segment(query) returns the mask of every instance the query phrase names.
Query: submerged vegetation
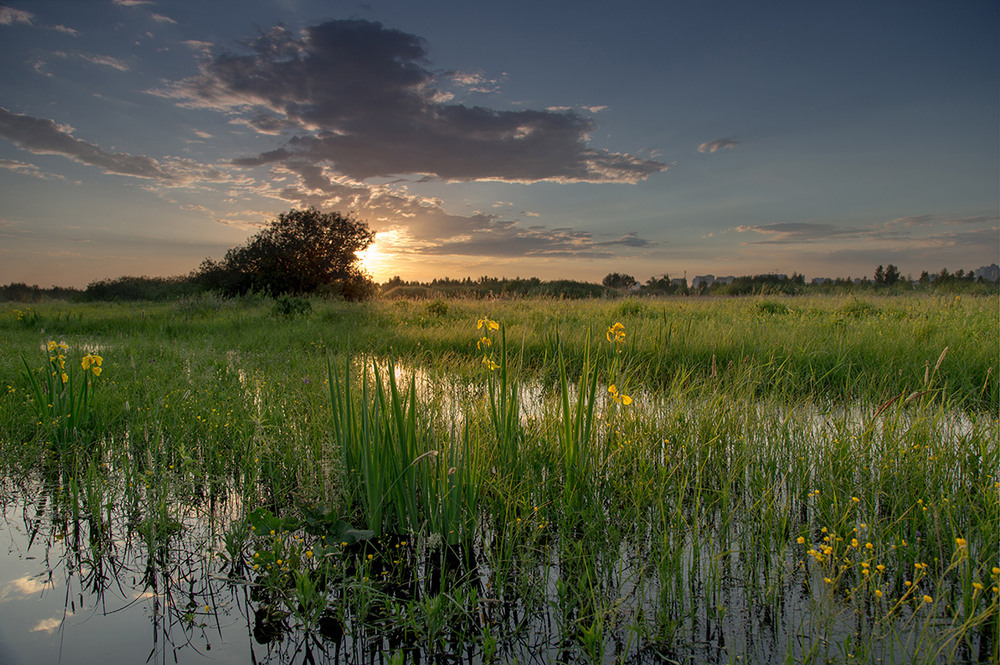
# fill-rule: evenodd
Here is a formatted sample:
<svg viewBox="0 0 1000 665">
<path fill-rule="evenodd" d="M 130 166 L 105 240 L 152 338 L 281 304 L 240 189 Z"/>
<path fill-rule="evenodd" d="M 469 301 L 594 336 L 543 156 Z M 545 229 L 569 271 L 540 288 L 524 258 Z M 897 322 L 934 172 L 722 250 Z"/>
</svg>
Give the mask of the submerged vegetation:
<svg viewBox="0 0 1000 665">
<path fill-rule="evenodd" d="M 8 523 L 20 521 L 50 581 L 78 587 L 80 605 L 103 617 L 139 603 L 154 628 L 150 659 L 199 662 L 203 648 L 222 643 L 261 662 L 449 661 L 502 662 L 630 662 L 974 663 L 997 660 L 1000 631 L 1000 452 L 997 297 L 757 298 L 739 300 L 467 301 L 332 303 L 317 300 L 195 297 L 171 303 L 51 304 L 1 310 L 0 495 Z"/>
</svg>

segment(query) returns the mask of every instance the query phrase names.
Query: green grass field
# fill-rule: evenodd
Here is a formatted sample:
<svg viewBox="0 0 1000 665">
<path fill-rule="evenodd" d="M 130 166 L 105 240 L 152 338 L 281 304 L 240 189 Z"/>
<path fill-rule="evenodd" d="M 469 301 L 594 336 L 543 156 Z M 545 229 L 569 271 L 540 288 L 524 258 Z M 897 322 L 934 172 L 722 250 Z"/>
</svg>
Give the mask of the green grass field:
<svg viewBox="0 0 1000 665">
<path fill-rule="evenodd" d="M 167 622 L 177 634 L 223 630 L 217 616 L 238 614 L 275 659 L 386 660 L 459 655 L 477 661 L 911 663 L 979 662 L 997 659 L 1000 592 L 1000 329 L 996 296 L 579 300 L 384 301 L 361 304 L 198 298 L 170 303 L 9 305 L 0 310 L 0 445 L 4 505 L 48 505 L 39 538 L 84 575 L 102 562 L 134 560 L 136 591 L 180 585 L 189 606 Z"/>
</svg>

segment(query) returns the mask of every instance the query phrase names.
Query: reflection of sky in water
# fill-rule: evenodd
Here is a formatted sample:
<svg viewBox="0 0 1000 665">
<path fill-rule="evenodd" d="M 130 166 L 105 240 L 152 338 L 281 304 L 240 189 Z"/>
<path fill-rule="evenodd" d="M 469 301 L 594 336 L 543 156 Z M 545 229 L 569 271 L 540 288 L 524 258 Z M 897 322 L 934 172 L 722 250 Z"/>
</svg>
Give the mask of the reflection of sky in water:
<svg viewBox="0 0 1000 665">
<path fill-rule="evenodd" d="M 142 587 L 142 568 L 144 561 L 135 547 L 130 553 L 124 550 L 120 541 L 112 541 L 115 555 L 128 559 L 128 570 L 116 580 L 112 579 L 99 596 L 90 587 L 94 570 L 82 561 L 74 565 L 66 542 L 51 536 L 49 516 L 42 517 L 39 532 L 32 540 L 24 515 L 24 508 L 15 500 L 6 502 L 6 511 L 0 523 L 0 543 L 6 546 L 6 555 L 0 556 L 0 665 L 33 665 L 37 663 L 58 663 L 62 665 L 119 664 L 143 663 L 156 650 L 148 662 L 190 663 L 250 663 L 246 623 L 235 610 L 232 615 L 238 620 L 223 617 L 222 638 L 212 619 L 212 630 L 186 635 L 174 625 L 169 638 L 179 645 L 191 639 L 193 643 L 174 652 L 163 632 L 163 615 L 168 602 L 165 597 Z M 158 603 L 159 628 L 153 622 L 154 603 Z M 27 512 L 31 516 L 36 508 L 29 505 Z M 84 546 L 84 561 L 90 553 Z"/>
<path fill-rule="evenodd" d="M 5 585 L 0 593 L 0 602 L 5 602 L 9 600 L 18 600 L 40 593 L 46 589 L 54 587 L 52 580 L 41 581 L 40 577 L 24 576 L 12 580 Z"/>
<path fill-rule="evenodd" d="M 50 618 L 41 620 L 32 630 L 32 632 L 40 632 L 53 633 L 60 625 L 62 620 L 55 618 Z"/>
</svg>

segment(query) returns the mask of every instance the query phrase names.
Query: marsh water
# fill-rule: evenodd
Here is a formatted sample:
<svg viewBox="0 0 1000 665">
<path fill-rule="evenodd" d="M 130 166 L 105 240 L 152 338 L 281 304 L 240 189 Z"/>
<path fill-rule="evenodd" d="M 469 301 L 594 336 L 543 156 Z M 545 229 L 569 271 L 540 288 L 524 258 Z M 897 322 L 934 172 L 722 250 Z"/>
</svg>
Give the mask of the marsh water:
<svg viewBox="0 0 1000 665">
<path fill-rule="evenodd" d="M 917 601 L 894 607 L 864 595 L 860 566 L 841 573 L 852 589 L 835 591 L 823 568 L 805 565 L 805 546 L 796 549 L 794 534 L 812 531 L 817 543 L 828 539 L 815 526 L 827 518 L 804 495 L 821 464 L 843 465 L 844 459 L 827 451 L 868 428 L 871 459 L 890 456 L 895 427 L 925 448 L 958 449 L 970 440 L 990 442 L 997 429 L 959 413 L 871 420 L 872 408 L 782 409 L 773 404 L 745 405 L 733 412 L 709 403 L 670 405 L 650 395 L 635 394 L 635 435 L 649 437 L 642 450 L 662 484 L 630 494 L 627 485 L 593 497 L 582 522 L 534 489 L 524 495 L 541 497 L 535 505 L 510 504 L 506 513 L 480 511 L 469 541 L 449 544 L 436 535 L 388 534 L 381 539 L 337 522 L 319 509 L 306 521 L 289 518 L 290 502 L 265 490 L 262 476 L 248 483 L 239 468 L 208 481 L 182 466 L 143 463 L 143 469 L 114 468 L 137 458 L 107 452 L 135 448 L 136 441 L 102 441 L 97 456 L 56 456 L 26 474 L 11 473 L 0 481 L 0 635 L 0 663 L 339 663 L 456 662 L 785 663 L 911 662 L 987 663 L 996 649 L 996 600 L 979 614 L 985 623 L 956 628 L 948 609 L 933 615 Z M 409 379 L 452 433 L 462 430 L 467 404 L 486 400 L 485 387 L 443 383 L 419 371 L 394 368 L 400 383 Z M 559 420 L 557 400 L 539 384 L 516 386 L 522 427 Z M 733 419 L 732 430 L 697 421 L 699 410 Z M 943 575 L 933 595 L 958 600 L 962 592 Z M 907 598 L 903 583 L 914 575 L 901 572 L 880 587 Z M 253 382 L 240 375 L 246 401 L 260 410 L 261 397 Z M 874 470 L 845 465 L 844 475 L 857 480 Z M 541 482 L 558 488 L 545 464 L 538 466 Z M 708 469 L 740 469 L 726 483 Z M 662 435 L 671 431 L 688 432 L 680 441 Z M 629 453 L 623 447 L 607 455 L 616 460 Z M 616 491 L 632 497 L 633 505 L 622 504 Z M 857 536 L 867 525 L 851 517 Z M 939 635 L 953 641 L 938 651 Z M 595 473 L 596 486 L 610 482 Z"/>
<path fill-rule="evenodd" d="M 513 590 L 492 589 L 489 563 L 452 560 L 450 565 L 466 579 L 465 586 L 481 596 L 470 606 L 480 614 L 465 626 L 442 626 L 443 640 L 432 645 L 373 614 L 366 617 L 355 616 L 342 595 L 330 594 L 330 619 L 305 629 L 291 617 L 269 620 L 250 580 L 234 574 L 221 540 L 223 530 L 233 518 L 228 507 L 176 506 L 168 532 L 151 542 L 148 521 L 135 522 L 119 505 L 104 505 L 99 519 L 74 513 L 64 490 L 35 482 L 16 487 L 8 481 L 4 486 L 2 534 L 7 556 L 0 557 L 0 662 L 16 665 L 39 663 L 149 663 L 382 662 L 399 652 L 418 662 L 483 662 L 483 624 L 498 643 L 490 651 L 499 662 L 563 662 L 583 659 L 576 646 L 579 628 L 573 625 L 573 611 L 567 607 L 566 586 L 586 570 L 561 556 L 555 542 L 522 573 L 532 578 L 526 584 L 545 597 L 533 608 Z M 685 653 L 667 651 L 625 627 L 631 616 L 662 611 L 655 568 L 646 563 L 640 550 L 623 546 L 613 559 L 595 562 L 607 569 L 598 573 L 597 593 L 612 600 L 606 643 L 601 646 L 604 659 L 631 663 L 728 662 L 734 652 L 760 663 L 778 659 L 777 647 L 787 633 L 802 632 L 810 598 L 791 583 L 776 591 L 783 596 L 784 615 L 750 618 L 745 591 L 736 582 L 740 556 L 714 563 L 717 573 L 735 582 L 718 587 L 722 590 L 704 614 L 690 608 L 676 608 Z M 423 546 L 409 564 L 416 579 L 392 591 L 399 603 L 425 602 L 438 594 L 426 583 L 442 563 Z M 705 584 L 692 574 L 690 547 L 679 556 L 689 561 L 681 582 L 695 593 Z"/>
</svg>

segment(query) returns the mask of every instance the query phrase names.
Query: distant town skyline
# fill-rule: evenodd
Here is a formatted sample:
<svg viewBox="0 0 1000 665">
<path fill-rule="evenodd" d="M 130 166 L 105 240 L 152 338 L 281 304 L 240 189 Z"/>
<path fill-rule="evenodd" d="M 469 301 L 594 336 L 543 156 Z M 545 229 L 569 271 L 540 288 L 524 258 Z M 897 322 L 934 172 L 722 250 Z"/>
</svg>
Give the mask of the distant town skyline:
<svg viewBox="0 0 1000 665">
<path fill-rule="evenodd" d="M 491 276 L 598 281 L 609 272 L 628 272 L 642 282 L 655 275 L 799 273 L 812 277 L 871 277 L 875 265 L 895 264 L 903 275 L 973 269 L 1000 261 L 1000 7 L 993 0 L 750 4 L 727 0 L 686 3 L 654 2 L 502 3 L 322 2 L 318 0 L 188 3 L 147 0 L 7 0 L 0 13 L 0 282 L 79 287 L 106 277 L 186 275 L 208 257 L 219 258 L 281 212 L 307 206 L 352 213 L 379 233 L 362 260 L 377 281 Z"/>
</svg>

